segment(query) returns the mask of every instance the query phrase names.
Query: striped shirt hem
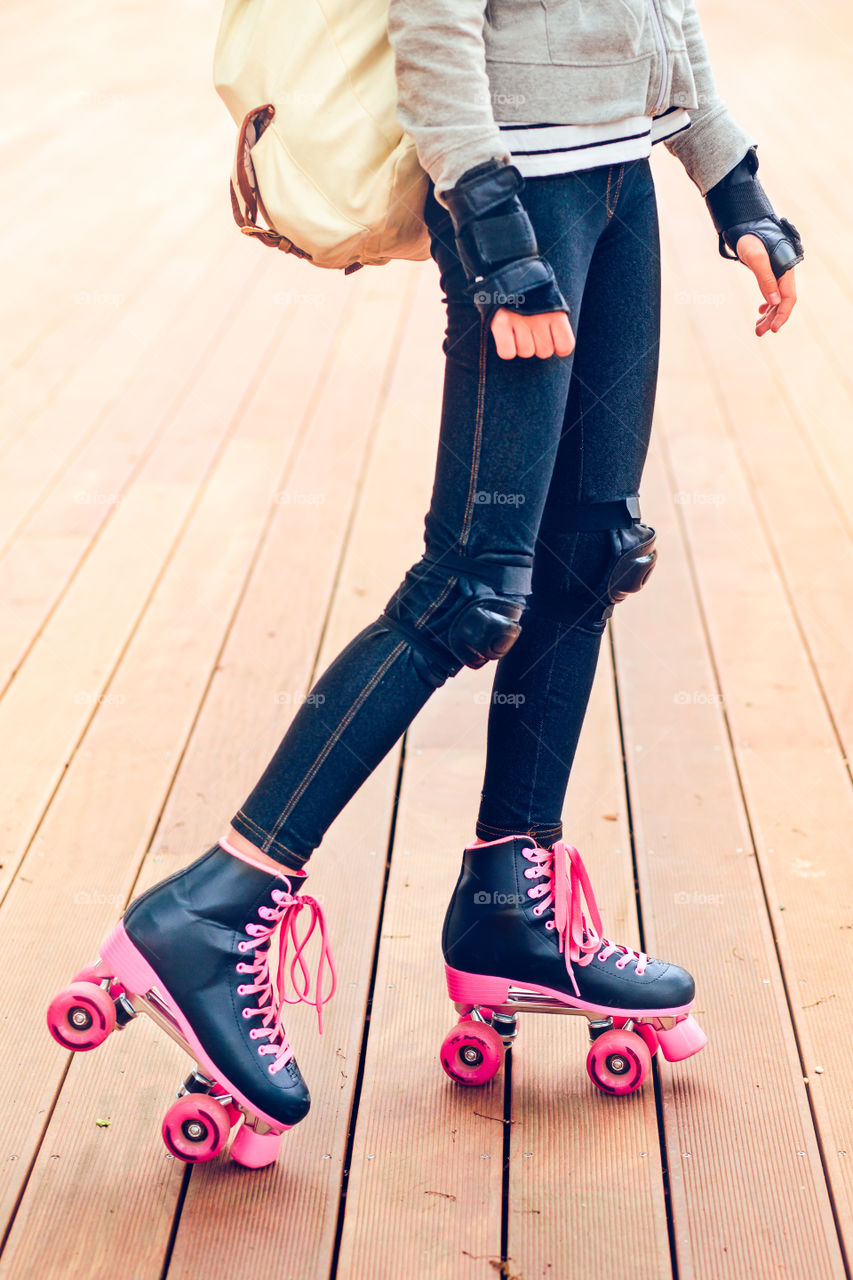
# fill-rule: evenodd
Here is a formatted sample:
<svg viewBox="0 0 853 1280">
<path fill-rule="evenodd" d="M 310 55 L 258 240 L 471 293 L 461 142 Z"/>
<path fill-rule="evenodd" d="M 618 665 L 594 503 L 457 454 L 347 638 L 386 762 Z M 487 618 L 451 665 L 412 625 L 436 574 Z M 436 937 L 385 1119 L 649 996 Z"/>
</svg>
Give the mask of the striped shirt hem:
<svg viewBox="0 0 853 1280">
<path fill-rule="evenodd" d="M 654 144 L 685 130 L 691 125 L 687 111 L 679 107 L 672 107 L 658 116 L 639 116 L 605 124 L 552 124 L 498 123 L 514 163 L 524 177 L 548 176 L 648 157 Z"/>
</svg>

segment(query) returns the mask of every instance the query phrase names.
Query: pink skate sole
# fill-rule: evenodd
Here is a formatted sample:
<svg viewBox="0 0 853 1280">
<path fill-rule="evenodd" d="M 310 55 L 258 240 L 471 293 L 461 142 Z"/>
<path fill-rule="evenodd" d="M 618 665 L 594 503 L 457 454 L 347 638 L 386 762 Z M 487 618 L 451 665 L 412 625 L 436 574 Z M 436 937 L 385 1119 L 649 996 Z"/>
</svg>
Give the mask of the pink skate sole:
<svg viewBox="0 0 853 1280">
<path fill-rule="evenodd" d="M 639 1011 L 598 1005 L 580 1000 L 563 992 L 534 983 L 516 982 L 505 978 L 467 973 L 445 965 L 449 997 L 455 1003 L 465 1003 L 478 1006 L 494 1007 L 508 1003 L 510 985 L 551 997 L 572 1008 L 612 1016 L 627 1018 L 673 1016 L 689 1013 L 692 1004 L 670 1007 L 646 1009 Z"/>
<path fill-rule="evenodd" d="M 154 987 L 166 1003 L 179 1029 L 204 1073 L 219 1083 L 249 1112 L 274 1128 L 279 1135 L 290 1128 L 261 1110 L 236 1088 L 207 1055 L 177 1003 L 156 973 L 133 944 L 126 933 L 124 925 L 120 922 L 100 946 L 100 956 L 109 974 L 117 979 L 129 994 L 143 997 Z"/>
</svg>

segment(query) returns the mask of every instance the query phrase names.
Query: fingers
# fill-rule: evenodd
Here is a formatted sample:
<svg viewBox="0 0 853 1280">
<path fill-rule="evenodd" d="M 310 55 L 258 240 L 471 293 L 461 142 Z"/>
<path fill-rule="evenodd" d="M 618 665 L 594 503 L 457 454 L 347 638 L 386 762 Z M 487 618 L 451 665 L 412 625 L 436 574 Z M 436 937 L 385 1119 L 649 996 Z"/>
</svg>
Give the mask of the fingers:
<svg viewBox="0 0 853 1280">
<path fill-rule="evenodd" d="M 511 322 L 517 354 L 523 358 L 529 358 L 536 354 L 536 342 L 532 326 L 527 318 L 513 314 Z M 542 344 L 540 339 L 540 352 L 542 349 Z"/>
<path fill-rule="evenodd" d="M 778 281 L 778 292 L 780 299 L 779 304 L 762 303 L 759 308 L 760 317 L 755 328 L 756 335 L 760 337 L 767 332 L 778 332 L 787 321 L 792 312 L 797 300 L 796 283 L 794 275 L 794 269 L 790 269 Z"/>
<path fill-rule="evenodd" d="M 555 354 L 565 357 L 571 354 L 575 346 L 575 338 L 567 315 L 564 311 L 549 314 L 548 320 Z"/>
<path fill-rule="evenodd" d="M 794 275 L 794 268 L 790 268 L 781 278 L 778 283 L 782 301 L 781 305 L 777 309 L 777 313 L 772 328 L 775 333 L 785 324 L 792 312 L 797 300 L 796 283 Z"/>
<path fill-rule="evenodd" d="M 779 304 L 781 300 L 776 279 L 772 270 L 768 253 L 760 239 L 752 233 L 740 237 L 737 243 L 736 251 L 741 260 L 754 274 L 765 300 L 773 305 Z"/>
<path fill-rule="evenodd" d="M 491 322 L 491 329 L 496 345 L 497 353 L 501 359 L 510 359 L 517 355 L 514 336 L 511 324 L 511 313 L 502 307 L 494 315 Z"/>
<path fill-rule="evenodd" d="M 737 241 L 737 253 L 741 260 L 753 272 L 765 300 L 759 307 L 759 317 L 755 327 L 755 334 L 760 337 L 769 332 L 778 332 L 787 321 L 791 314 L 797 299 L 794 269 L 788 270 L 778 281 L 774 275 L 766 248 L 757 236 L 748 233 Z"/>
<path fill-rule="evenodd" d="M 510 360 L 516 356 L 527 359 L 534 356 L 545 359 L 553 355 L 569 356 L 574 348 L 574 337 L 566 312 L 543 313 L 533 316 L 526 316 L 501 308 L 495 314 L 490 325 L 499 357 Z"/>
</svg>

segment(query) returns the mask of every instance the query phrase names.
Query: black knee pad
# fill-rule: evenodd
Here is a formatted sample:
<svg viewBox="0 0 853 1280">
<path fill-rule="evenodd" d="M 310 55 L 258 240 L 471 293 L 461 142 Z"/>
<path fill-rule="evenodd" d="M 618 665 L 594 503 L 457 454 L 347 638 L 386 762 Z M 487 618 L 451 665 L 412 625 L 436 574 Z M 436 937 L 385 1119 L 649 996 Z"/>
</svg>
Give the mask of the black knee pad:
<svg viewBox="0 0 853 1280">
<path fill-rule="evenodd" d="M 447 630 L 446 644 L 456 658 L 469 668 L 478 669 L 490 660 L 497 660 L 507 652 L 520 634 L 520 619 L 525 604 L 495 595 L 488 591 L 466 601 Z"/>
<path fill-rule="evenodd" d="M 655 544 L 656 533 L 652 527 L 638 522 L 627 529 L 618 528 L 611 531 L 614 553 L 614 561 L 605 588 L 609 610 L 605 616 L 610 616 L 614 605 L 624 599 L 628 594 L 639 591 L 645 584 L 654 566 L 657 554 Z"/>
<path fill-rule="evenodd" d="M 515 642 L 521 631 L 521 620 L 531 585 L 532 557 L 517 556 L 526 563 L 509 564 L 463 556 L 455 552 L 443 552 L 434 557 L 424 556 L 407 577 L 417 583 L 422 576 L 437 586 L 444 578 L 444 588 L 429 592 L 438 603 L 416 618 L 411 603 L 421 604 L 421 592 L 411 591 L 412 600 L 408 602 L 405 582 L 384 607 L 383 621 L 404 636 L 412 645 L 414 665 L 423 678 L 437 687 L 466 666 L 476 669 L 503 656 Z"/>
<path fill-rule="evenodd" d="M 618 500 L 581 506 L 561 517 L 561 536 L 575 543 L 575 554 L 571 556 L 571 573 L 567 576 L 561 563 L 546 574 L 544 584 L 537 586 L 531 598 L 531 610 L 556 617 L 562 622 L 602 633 L 614 606 L 629 594 L 640 590 L 647 580 L 656 560 L 655 529 L 641 522 L 638 495 L 633 494 Z M 577 540 L 587 544 L 577 553 Z"/>
</svg>

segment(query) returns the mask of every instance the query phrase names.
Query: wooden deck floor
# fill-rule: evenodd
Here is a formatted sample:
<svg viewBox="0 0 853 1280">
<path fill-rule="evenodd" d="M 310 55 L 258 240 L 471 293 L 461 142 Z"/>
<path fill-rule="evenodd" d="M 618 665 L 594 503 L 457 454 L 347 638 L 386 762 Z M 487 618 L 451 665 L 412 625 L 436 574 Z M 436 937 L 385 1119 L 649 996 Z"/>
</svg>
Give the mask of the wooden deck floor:
<svg viewBox="0 0 853 1280">
<path fill-rule="evenodd" d="M 251 1173 L 222 1158 L 192 1172 L 166 1155 L 157 1130 L 186 1062 L 150 1022 L 72 1059 L 47 1036 L 43 1012 L 53 992 L 90 958 L 130 896 L 210 845 L 263 766 L 316 674 L 379 609 L 419 550 L 437 440 L 443 316 L 433 264 L 396 264 L 342 278 L 248 244 L 234 230 L 225 193 L 233 130 L 209 83 L 217 7 L 196 0 L 52 3 L 41 9 L 10 0 L 0 10 L 0 45 L 12 54 L 1 91 L 3 397 L 0 401 L 0 776 L 3 780 L 0 1187 L 5 1234 L 0 1276 L 323 1280 L 397 1277 L 642 1280 L 836 1279 L 852 1249 L 853 796 L 848 756 L 853 740 L 853 487 L 848 118 L 853 19 L 846 5 L 707 0 L 700 6 L 720 82 L 737 117 L 760 138 L 764 183 L 807 240 L 799 309 L 785 333 L 754 340 L 755 291 L 744 269 L 719 260 L 704 205 L 673 158 L 655 155 L 664 237 L 665 336 L 656 428 L 643 484 L 643 512 L 658 531 L 659 565 L 647 589 L 615 611 L 567 799 L 566 832 L 590 865 L 609 934 L 679 960 L 695 973 L 708 1048 L 627 1100 L 602 1097 L 586 1081 L 582 1020 L 527 1018 L 509 1069 L 482 1091 L 462 1091 L 442 1075 L 437 1048 L 453 1021 L 440 967 L 439 924 L 478 804 L 490 670 L 463 673 L 438 693 L 334 825 L 312 865 L 312 889 L 325 903 L 342 982 L 318 1039 L 310 1009 L 288 1020 L 315 1103 L 272 1169 Z"/>
</svg>

